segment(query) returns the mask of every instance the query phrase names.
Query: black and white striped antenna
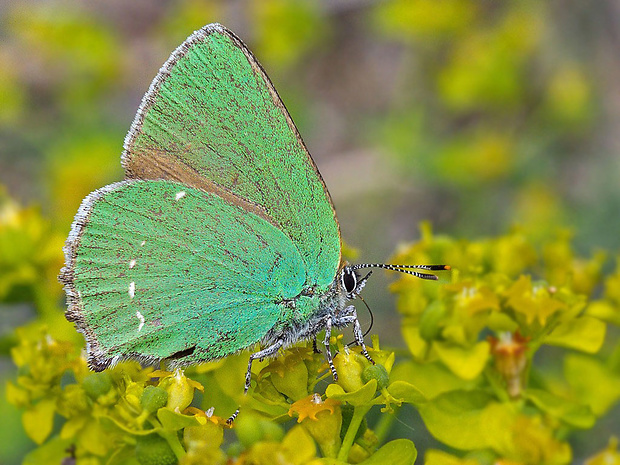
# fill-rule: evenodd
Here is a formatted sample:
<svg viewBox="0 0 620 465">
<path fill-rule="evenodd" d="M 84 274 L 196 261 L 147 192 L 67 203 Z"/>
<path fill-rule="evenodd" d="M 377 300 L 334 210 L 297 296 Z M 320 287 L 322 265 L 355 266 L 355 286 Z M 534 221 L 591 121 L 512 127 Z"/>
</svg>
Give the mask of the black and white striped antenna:
<svg viewBox="0 0 620 465">
<path fill-rule="evenodd" d="M 380 268 L 412 275 L 421 279 L 434 280 L 439 280 L 436 275 L 428 273 L 423 273 L 415 271 L 411 271 L 411 269 L 421 269 L 429 271 L 443 271 L 452 269 L 449 265 L 407 265 L 385 264 L 376 263 L 374 264 L 370 264 L 365 263 L 351 266 L 351 270 L 355 270 L 367 268 Z"/>
</svg>

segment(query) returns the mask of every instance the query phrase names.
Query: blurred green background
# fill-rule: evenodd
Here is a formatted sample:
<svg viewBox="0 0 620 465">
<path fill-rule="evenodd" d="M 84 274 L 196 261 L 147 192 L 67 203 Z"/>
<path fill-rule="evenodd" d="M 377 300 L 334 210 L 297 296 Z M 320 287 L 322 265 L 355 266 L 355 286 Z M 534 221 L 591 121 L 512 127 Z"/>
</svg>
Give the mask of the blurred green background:
<svg viewBox="0 0 620 465">
<path fill-rule="evenodd" d="M 468 238 L 498 234 L 517 224 L 532 237 L 545 237 L 563 228 L 572 231 L 577 248 L 587 254 L 599 248 L 620 251 L 620 141 L 617 128 L 620 122 L 620 6 L 612 0 L 586 3 L 580 1 L 368 0 L 208 0 L 7 1 L 0 3 L 0 185 L 21 205 L 36 205 L 45 220 L 34 220 L 24 244 L 41 250 L 39 265 L 49 271 L 36 306 L 19 292 L 20 286 L 0 284 L 2 353 L 0 377 L 14 376 L 8 354 L 13 328 L 44 312 L 59 314 L 63 296 L 54 276 L 63 261 L 60 249 L 81 199 L 92 190 L 122 178 L 120 159 L 123 139 L 144 92 L 168 54 L 194 30 L 210 22 L 220 22 L 235 31 L 254 52 L 267 71 L 295 120 L 333 196 L 345 241 L 360 250 L 359 261 L 386 261 L 400 242 L 416 240 L 420 221 L 431 220 L 435 231 Z M 389 278 L 380 275 L 369 287 L 368 297 L 376 316 L 376 332 L 399 346 L 396 313 L 385 288 Z M 31 446 L 17 428 L 0 428 L 0 463 L 12 463 Z M 0 403 L 8 425 L 20 420 L 1 395 Z M 20 285 L 32 278 L 26 273 L 12 278 Z M 7 206 L 0 213 L 1 224 L 13 213 Z"/>
</svg>

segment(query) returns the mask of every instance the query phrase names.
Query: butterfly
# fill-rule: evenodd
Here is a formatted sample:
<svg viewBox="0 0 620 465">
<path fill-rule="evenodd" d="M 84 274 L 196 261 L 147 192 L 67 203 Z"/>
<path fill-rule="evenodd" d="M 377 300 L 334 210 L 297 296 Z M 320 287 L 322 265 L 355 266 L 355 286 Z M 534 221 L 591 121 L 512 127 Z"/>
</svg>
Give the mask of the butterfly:
<svg viewBox="0 0 620 465">
<path fill-rule="evenodd" d="M 125 179 L 94 191 L 82 201 L 64 248 L 65 264 L 59 276 L 68 297 L 66 316 L 85 337 L 90 369 L 101 371 L 123 359 L 135 359 L 147 365 L 165 361 L 172 368 L 218 359 L 258 345 L 259 350 L 250 354 L 244 392 L 250 388 L 252 360 L 276 356 L 279 350 L 303 340 L 314 339 L 323 330 L 326 358 L 333 375 L 337 379 L 329 344 L 332 329 L 353 325 L 355 340 L 370 361 L 354 305 L 348 303 L 359 295 L 371 273 L 359 274 L 366 268 L 383 268 L 434 280 L 437 276 L 410 269 L 443 270 L 446 266 L 367 264 L 349 265 L 342 260 L 339 225 L 328 190 L 298 131 L 265 71 L 242 41 L 234 33 L 219 24 L 210 24 L 195 32 L 172 53 L 150 85 L 126 137 L 122 157 Z"/>
</svg>

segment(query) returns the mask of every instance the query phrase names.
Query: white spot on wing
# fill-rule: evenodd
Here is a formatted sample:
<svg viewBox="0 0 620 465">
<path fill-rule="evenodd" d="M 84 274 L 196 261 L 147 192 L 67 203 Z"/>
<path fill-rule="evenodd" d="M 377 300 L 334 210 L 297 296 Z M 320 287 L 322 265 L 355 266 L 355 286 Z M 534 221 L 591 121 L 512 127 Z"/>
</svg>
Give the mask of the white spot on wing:
<svg viewBox="0 0 620 465">
<path fill-rule="evenodd" d="M 131 269 L 136 266 L 136 261 L 137 260 L 133 259 L 129 262 L 129 269 Z"/>
<path fill-rule="evenodd" d="M 135 282 L 132 281 L 129 285 L 128 292 L 130 298 L 133 299 L 135 295 Z"/>
<path fill-rule="evenodd" d="M 175 200 L 177 201 L 184 197 L 185 197 L 186 193 L 185 191 L 178 191 L 175 196 Z"/>
<path fill-rule="evenodd" d="M 141 247 L 145 245 L 146 241 L 144 239 L 140 244 Z"/>
<path fill-rule="evenodd" d="M 142 328 L 145 322 L 145 318 L 144 317 L 140 312 L 141 311 L 136 311 L 136 316 L 140 321 L 137 332 L 141 331 Z"/>
</svg>

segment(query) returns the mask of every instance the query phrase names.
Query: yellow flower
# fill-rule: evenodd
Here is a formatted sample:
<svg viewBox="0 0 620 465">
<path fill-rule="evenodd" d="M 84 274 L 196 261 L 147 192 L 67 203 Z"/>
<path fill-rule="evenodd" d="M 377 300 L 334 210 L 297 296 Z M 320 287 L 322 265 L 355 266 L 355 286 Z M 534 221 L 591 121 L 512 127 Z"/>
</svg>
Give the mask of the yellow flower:
<svg viewBox="0 0 620 465">
<path fill-rule="evenodd" d="M 531 277 L 523 275 L 505 292 L 507 299 L 507 304 L 516 312 L 522 314 L 525 318 L 527 324 L 532 324 L 536 319 L 544 327 L 548 319 L 557 311 L 565 309 L 566 305 L 562 302 L 553 298 L 552 294 L 549 290 L 542 286 L 532 286 Z"/>
<path fill-rule="evenodd" d="M 155 371 L 150 375 L 153 377 L 163 377 L 160 381 L 159 385 L 168 391 L 168 399 L 167 406 L 175 411 L 181 412 L 190 405 L 193 399 L 195 388 L 204 393 L 204 387 L 199 383 L 185 376 L 184 372 L 180 369 L 176 369 L 173 373 L 159 370 Z"/>
<path fill-rule="evenodd" d="M 294 414 L 298 414 L 298 423 L 300 423 L 307 418 L 317 421 L 317 414 L 322 411 L 328 411 L 332 414 L 334 414 L 336 409 L 340 404 L 340 402 L 329 398 L 325 400 L 322 400 L 321 396 L 316 393 L 297 401 L 293 403 L 288 412 L 289 416 L 294 416 Z"/>
<path fill-rule="evenodd" d="M 261 371 L 260 375 L 270 374 L 269 378 L 276 390 L 293 400 L 298 400 L 308 395 L 308 389 L 309 373 L 305 361 L 313 361 L 312 349 L 301 347 L 289 349 L 285 352 L 285 356 L 274 360 Z"/>
<path fill-rule="evenodd" d="M 206 411 L 190 406 L 185 409 L 184 413 L 206 418 L 207 422 L 223 426 L 230 428 L 231 426 L 227 421 L 227 419 L 214 415 L 214 408 L 212 407 Z"/>
<path fill-rule="evenodd" d="M 342 416 L 339 402 L 333 399 L 329 398 L 323 401 L 320 395 L 315 393 L 294 403 L 289 410 L 289 415 L 298 414 L 298 421 L 313 438 L 319 446 L 324 456 L 329 457 L 336 457 L 340 446 L 340 432 L 342 424 Z"/>
</svg>

